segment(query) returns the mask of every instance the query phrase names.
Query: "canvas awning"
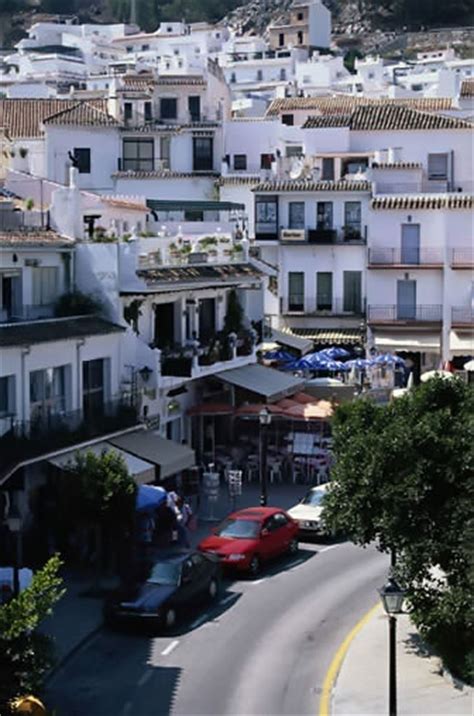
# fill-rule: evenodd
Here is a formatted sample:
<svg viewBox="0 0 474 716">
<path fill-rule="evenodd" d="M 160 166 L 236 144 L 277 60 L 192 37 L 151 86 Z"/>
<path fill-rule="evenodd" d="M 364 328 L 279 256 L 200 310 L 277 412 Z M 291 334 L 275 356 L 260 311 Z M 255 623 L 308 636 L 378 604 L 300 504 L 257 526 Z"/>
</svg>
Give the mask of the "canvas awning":
<svg viewBox="0 0 474 716">
<path fill-rule="evenodd" d="M 298 336 L 292 333 L 288 333 L 273 329 L 272 332 L 272 340 L 281 345 L 296 349 L 302 353 L 303 355 L 313 349 L 313 342 L 309 339 Z"/>
<path fill-rule="evenodd" d="M 427 332 L 426 333 L 420 332 L 399 332 L 391 331 L 381 332 L 377 331 L 374 336 L 375 344 L 375 348 L 380 351 L 388 351 L 439 352 L 441 345 L 441 338 L 439 333 Z"/>
<path fill-rule="evenodd" d="M 159 479 L 163 479 L 195 465 L 195 455 L 193 450 L 189 447 L 161 437 L 156 431 L 144 430 L 126 434 L 110 440 L 111 444 L 139 458 L 150 462 L 159 467 Z"/>
<path fill-rule="evenodd" d="M 72 450 L 50 459 L 49 462 L 56 467 L 64 470 L 68 470 L 70 465 L 73 461 L 76 454 L 79 453 L 83 455 L 89 451 L 98 456 L 104 451 L 113 451 L 123 458 L 127 467 L 129 474 L 134 478 L 135 482 L 139 485 L 155 481 L 155 465 L 132 454 L 116 447 L 107 442 L 99 442 L 78 450 Z"/>
<path fill-rule="evenodd" d="M 458 355 L 465 356 L 474 354 L 474 332 L 472 331 L 451 330 L 449 337 L 449 348 L 452 355 L 454 356 Z"/>
<path fill-rule="evenodd" d="M 274 369 L 257 364 L 242 367 L 224 371 L 216 375 L 218 379 L 263 397 L 269 402 L 275 402 L 279 399 L 295 394 L 303 388 L 305 380 L 286 374 Z"/>
<path fill-rule="evenodd" d="M 146 203 L 149 208 L 153 211 L 166 211 L 170 212 L 179 211 L 245 211 L 245 205 L 239 203 L 224 201 L 179 200 L 162 200 L 148 199 Z"/>
</svg>

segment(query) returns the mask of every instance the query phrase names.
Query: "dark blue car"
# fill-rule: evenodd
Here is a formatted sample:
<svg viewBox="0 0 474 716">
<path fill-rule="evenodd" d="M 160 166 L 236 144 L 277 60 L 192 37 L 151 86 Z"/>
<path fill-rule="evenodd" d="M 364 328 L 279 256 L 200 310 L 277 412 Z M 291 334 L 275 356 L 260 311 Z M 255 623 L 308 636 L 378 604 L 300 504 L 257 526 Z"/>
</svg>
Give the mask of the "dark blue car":
<svg viewBox="0 0 474 716">
<path fill-rule="evenodd" d="M 120 588 L 109 597 L 104 606 L 104 618 L 109 625 L 116 625 L 121 622 L 143 621 L 166 629 L 172 628 L 183 611 L 206 599 L 212 601 L 218 598 L 220 583 L 220 568 L 219 561 L 215 556 L 188 550 L 174 550 L 161 553 L 146 570 L 147 576 L 142 580 Z"/>
</svg>

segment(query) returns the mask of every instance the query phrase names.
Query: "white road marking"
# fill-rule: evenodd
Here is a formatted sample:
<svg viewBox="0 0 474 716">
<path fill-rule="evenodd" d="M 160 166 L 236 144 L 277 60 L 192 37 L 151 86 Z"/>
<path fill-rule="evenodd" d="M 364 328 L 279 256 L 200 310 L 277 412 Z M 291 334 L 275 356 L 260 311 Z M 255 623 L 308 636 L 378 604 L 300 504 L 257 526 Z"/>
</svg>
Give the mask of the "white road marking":
<svg viewBox="0 0 474 716">
<path fill-rule="evenodd" d="M 235 594 L 231 594 L 224 599 L 220 601 L 221 606 L 222 605 L 226 605 L 227 604 L 235 598 Z"/>
<path fill-rule="evenodd" d="M 180 641 L 176 640 L 172 642 L 160 653 L 165 656 L 169 655 L 178 645 Z"/>
<path fill-rule="evenodd" d="M 150 669 L 146 671 L 145 671 L 143 675 L 140 678 L 138 682 L 138 686 L 142 686 L 152 677 L 153 673 L 154 672 Z"/>
<path fill-rule="evenodd" d="M 264 579 L 266 578 L 262 578 L 251 582 L 252 585 L 257 585 L 267 580 Z"/>
<path fill-rule="evenodd" d="M 341 546 L 340 544 L 334 544 L 336 545 L 331 545 L 319 550 L 318 549 L 319 553 L 321 553 L 337 548 Z"/>
<path fill-rule="evenodd" d="M 193 629 L 196 628 L 200 626 L 206 621 L 209 619 L 209 615 L 207 613 L 205 614 L 204 614 L 193 622 L 190 626 L 192 630 Z"/>
</svg>

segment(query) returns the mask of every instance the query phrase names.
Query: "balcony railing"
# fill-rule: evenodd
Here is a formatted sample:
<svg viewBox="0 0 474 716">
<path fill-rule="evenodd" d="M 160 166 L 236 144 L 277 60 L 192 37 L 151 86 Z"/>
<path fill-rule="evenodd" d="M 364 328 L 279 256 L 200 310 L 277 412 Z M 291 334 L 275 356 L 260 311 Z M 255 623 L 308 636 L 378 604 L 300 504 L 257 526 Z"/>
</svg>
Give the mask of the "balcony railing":
<svg viewBox="0 0 474 716">
<path fill-rule="evenodd" d="M 250 331 L 244 331 L 231 343 L 228 336 L 224 336 L 192 346 L 179 346 L 169 349 L 161 349 L 161 375 L 177 377 L 196 377 L 208 367 L 232 361 L 240 357 L 253 356 L 256 338 Z"/>
<path fill-rule="evenodd" d="M 341 229 L 328 229 L 322 228 L 308 229 L 307 234 L 309 243 L 318 244 L 326 244 L 357 245 L 366 243 L 367 227 L 346 227 Z"/>
<path fill-rule="evenodd" d="M 164 171 L 170 169 L 169 160 L 167 159 L 158 159 L 154 158 L 146 159 L 118 158 L 118 171 L 142 172 L 143 171 Z"/>
<path fill-rule="evenodd" d="M 442 249 L 432 248 L 414 248 L 410 249 L 392 248 L 369 248 L 368 266 L 377 267 L 410 266 L 434 267 L 443 266 L 443 253 Z"/>
<path fill-rule="evenodd" d="M 451 254 L 451 266 L 453 269 L 460 268 L 474 268 L 474 250 L 471 246 L 466 248 L 456 248 L 452 249 Z"/>
<path fill-rule="evenodd" d="M 137 421 L 137 409 L 129 398 L 119 397 L 89 411 L 79 410 L 53 414 L 44 413 L 29 421 L 20 421 L 13 418 L 3 420 L 3 433 L 0 439 L 0 473 L 23 460 L 40 456 L 56 450 L 70 446 L 135 425 Z"/>
<path fill-rule="evenodd" d="M 474 308 L 471 304 L 470 306 L 462 306 L 452 307 L 451 318 L 452 325 L 461 325 L 470 327 L 474 326 Z"/>
<path fill-rule="evenodd" d="M 4 209 L 0 211 L 0 231 L 19 231 L 23 232 L 34 231 L 40 229 L 48 229 L 50 225 L 49 211 L 31 210 L 28 211 Z"/>
<path fill-rule="evenodd" d="M 10 323 L 24 321 L 32 321 L 46 319 L 54 317 L 54 304 L 46 304 L 44 305 L 25 305 L 15 308 L 0 308 L 0 323 Z"/>
<path fill-rule="evenodd" d="M 441 322 L 442 318 L 442 305 L 368 305 L 368 321 L 374 323 L 420 323 Z"/>
<path fill-rule="evenodd" d="M 282 314 L 302 313 L 306 315 L 331 316 L 361 316 L 365 315 L 365 300 L 353 301 L 348 299 L 317 296 L 319 297 L 301 296 L 300 294 L 292 295 L 281 298 Z"/>
</svg>

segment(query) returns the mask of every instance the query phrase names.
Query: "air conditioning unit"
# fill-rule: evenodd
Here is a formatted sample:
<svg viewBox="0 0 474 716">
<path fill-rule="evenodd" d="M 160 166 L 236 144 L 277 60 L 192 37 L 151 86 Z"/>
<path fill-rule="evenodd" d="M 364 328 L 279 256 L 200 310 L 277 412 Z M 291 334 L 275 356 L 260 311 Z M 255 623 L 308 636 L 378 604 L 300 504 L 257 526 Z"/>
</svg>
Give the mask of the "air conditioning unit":
<svg viewBox="0 0 474 716">
<path fill-rule="evenodd" d="M 290 229 L 282 229 L 280 233 L 280 239 L 283 241 L 305 241 L 306 235 L 305 229 L 298 230 Z"/>
</svg>

